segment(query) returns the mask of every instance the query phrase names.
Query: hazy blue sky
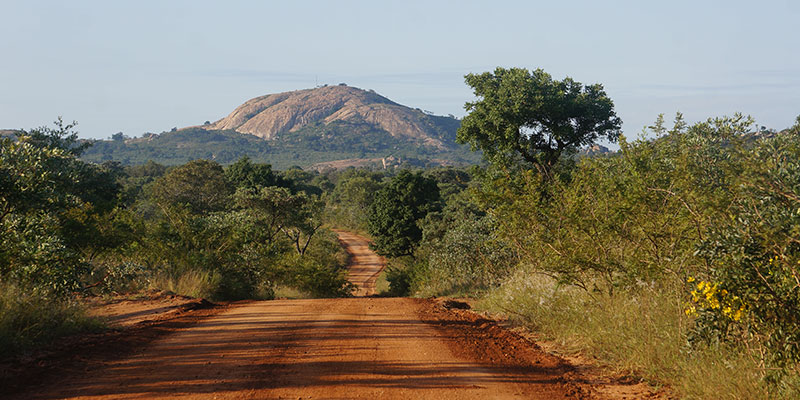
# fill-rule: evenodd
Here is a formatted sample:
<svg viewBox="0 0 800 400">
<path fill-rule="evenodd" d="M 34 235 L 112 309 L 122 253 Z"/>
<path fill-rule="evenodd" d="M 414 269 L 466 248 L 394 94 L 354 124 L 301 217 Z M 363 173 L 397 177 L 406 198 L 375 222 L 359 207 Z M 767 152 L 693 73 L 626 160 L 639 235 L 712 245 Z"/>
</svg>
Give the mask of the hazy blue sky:
<svg viewBox="0 0 800 400">
<path fill-rule="evenodd" d="M 50 123 L 58 116 L 78 121 L 82 137 L 104 138 L 120 130 L 131 136 L 220 119 L 250 97 L 341 82 L 378 92 L 397 102 L 443 114 L 464 115 L 463 104 L 474 97 L 462 78 L 466 73 L 493 70 L 496 66 L 542 68 L 558 79 L 568 76 L 585 83 L 602 83 L 615 104 L 628 136 L 634 136 L 661 111 L 670 117 L 680 109 L 691 122 L 738 111 L 753 115 L 759 124 L 780 129 L 790 126 L 800 109 L 800 1 L 548 1 L 257 1 L 0 1 L 0 128 L 30 128 Z"/>
</svg>

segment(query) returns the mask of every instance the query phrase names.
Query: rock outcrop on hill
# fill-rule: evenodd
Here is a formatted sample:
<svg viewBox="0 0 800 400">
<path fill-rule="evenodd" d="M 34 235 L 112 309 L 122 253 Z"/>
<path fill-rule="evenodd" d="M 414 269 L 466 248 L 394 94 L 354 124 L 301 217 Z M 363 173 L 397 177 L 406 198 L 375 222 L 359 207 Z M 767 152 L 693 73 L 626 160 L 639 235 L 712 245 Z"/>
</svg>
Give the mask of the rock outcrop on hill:
<svg viewBox="0 0 800 400">
<path fill-rule="evenodd" d="M 19 131 L 20 130 L 8 129 L 0 129 L 0 137 L 4 137 L 9 136 L 7 137 L 15 136 Z"/>
<path fill-rule="evenodd" d="M 266 95 L 249 100 L 237 108 L 226 117 L 202 127 L 211 130 L 233 130 L 267 139 L 274 139 L 279 135 L 294 132 L 307 127 L 337 123 L 360 125 L 369 124 L 376 130 L 381 130 L 398 139 L 406 139 L 430 147 L 441 149 L 451 147 L 459 122 L 455 118 L 429 115 L 418 109 L 413 109 L 396 103 L 374 92 L 344 85 L 338 85 Z"/>
</svg>

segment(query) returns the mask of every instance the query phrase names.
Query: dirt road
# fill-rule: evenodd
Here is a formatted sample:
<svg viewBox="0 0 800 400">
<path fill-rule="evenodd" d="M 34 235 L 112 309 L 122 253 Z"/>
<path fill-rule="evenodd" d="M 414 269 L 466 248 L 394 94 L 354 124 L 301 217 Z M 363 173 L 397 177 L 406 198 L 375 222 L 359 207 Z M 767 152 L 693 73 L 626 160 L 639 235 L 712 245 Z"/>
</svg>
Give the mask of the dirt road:
<svg viewBox="0 0 800 400">
<path fill-rule="evenodd" d="M 333 230 L 337 234 L 341 243 L 347 250 L 351 257 L 348 276 L 348 280 L 357 286 L 356 296 L 370 296 L 375 294 L 375 283 L 378 276 L 385 266 L 385 260 L 369 249 L 369 243 L 367 239 L 362 236 L 349 232 L 341 230 Z"/>
<path fill-rule="evenodd" d="M 340 299 L 263 301 L 238 304 L 187 328 L 156 340 L 136 354 L 109 362 L 103 367 L 62 379 L 56 384 L 26 393 L 19 398 L 44 399 L 149 399 L 172 398 L 234 399 L 377 399 L 528 398 L 543 399 L 584 397 L 579 389 L 564 380 L 564 374 L 571 369 L 560 360 L 547 355 L 488 321 L 448 311 L 432 300 L 397 298 L 350 298 Z M 342 240 L 354 255 L 354 279 L 361 279 L 363 294 L 370 293 L 371 272 L 382 267 L 376 256 L 362 253 L 367 248 L 363 238 L 342 234 Z"/>
</svg>

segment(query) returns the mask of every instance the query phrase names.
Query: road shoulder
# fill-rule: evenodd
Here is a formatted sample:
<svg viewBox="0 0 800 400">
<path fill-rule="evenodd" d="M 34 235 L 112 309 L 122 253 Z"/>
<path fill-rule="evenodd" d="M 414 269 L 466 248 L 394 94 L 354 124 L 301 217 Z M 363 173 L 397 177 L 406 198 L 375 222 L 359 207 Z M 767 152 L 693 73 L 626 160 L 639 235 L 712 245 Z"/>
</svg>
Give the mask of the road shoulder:
<svg viewBox="0 0 800 400">
<path fill-rule="evenodd" d="M 108 362 L 125 357 L 144 348 L 157 339 L 195 324 L 226 310 L 231 304 L 214 304 L 205 300 L 161 293 L 151 294 L 135 299 L 121 297 L 109 299 L 87 299 L 88 313 L 107 322 L 107 328 L 99 332 L 87 333 L 61 338 L 45 347 L 9 358 L 0 360 L 0 396 L 19 395 L 34 387 L 38 389 L 48 386 L 57 386 L 59 382 L 77 374 L 82 374 L 102 368 Z"/>
</svg>

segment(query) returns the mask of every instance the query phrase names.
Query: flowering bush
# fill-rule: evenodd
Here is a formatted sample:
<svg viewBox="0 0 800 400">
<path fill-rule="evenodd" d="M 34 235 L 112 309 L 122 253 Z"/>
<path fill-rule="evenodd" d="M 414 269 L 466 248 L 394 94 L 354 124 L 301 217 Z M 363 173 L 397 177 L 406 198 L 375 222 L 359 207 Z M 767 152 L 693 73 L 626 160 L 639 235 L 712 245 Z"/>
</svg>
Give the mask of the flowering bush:
<svg viewBox="0 0 800 400">
<path fill-rule="evenodd" d="M 691 292 L 691 303 L 686 309 L 686 314 L 690 316 L 697 316 L 699 311 L 711 312 L 719 314 L 726 319 L 738 323 L 746 312 L 746 305 L 739 296 L 732 295 L 725 289 L 720 289 L 720 284 L 704 281 L 700 281 Z M 688 282 L 693 283 L 696 279 L 689 277 Z"/>
<path fill-rule="evenodd" d="M 741 156 L 742 165 L 736 198 L 729 209 L 727 217 L 719 222 L 702 245 L 699 253 L 704 256 L 710 265 L 710 277 L 723 288 L 739 297 L 747 309 L 747 315 L 742 318 L 754 334 L 770 348 L 773 362 L 779 366 L 800 362 L 800 258 L 800 161 L 800 144 L 796 135 L 784 135 L 758 143 Z"/>
</svg>

